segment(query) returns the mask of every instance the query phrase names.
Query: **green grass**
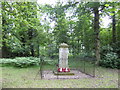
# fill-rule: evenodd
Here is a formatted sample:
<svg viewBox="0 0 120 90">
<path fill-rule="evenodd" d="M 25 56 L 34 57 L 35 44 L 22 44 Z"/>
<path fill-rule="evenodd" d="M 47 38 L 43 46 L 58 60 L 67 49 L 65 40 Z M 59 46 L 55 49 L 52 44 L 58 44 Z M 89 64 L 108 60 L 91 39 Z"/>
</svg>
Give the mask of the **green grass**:
<svg viewBox="0 0 120 90">
<path fill-rule="evenodd" d="M 69 59 L 69 65 L 70 69 L 76 68 L 81 70 L 84 71 L 85 69 L 85 73 L 88 73 L 92 75 L 94 74 L 94 70 L 95 68 L 95 73 L 96 77 L 94 79 L 93 77 L 89 78 L 73 79 L 59 80 L 48 80 L 40 79 L 40 75 L 38 75 L 37 74 L 39 70 L 40 67 L 36 66 L 27 68 L 18 68 L 10 66 L 8 66 L 0 67 L 0 71 L 2 71 L 2 75 L 1 73 L 0 76 L 0 82 L 2 82 L 2 87 L 5 88 L 117 88 L 118 86 L 118 70 L 114 69 L 105 68 L 99 67 L 94 67 L 94 64 L 89 63 L 91 62 L 85 62 L 84 64 L 84 61 L 78 59 L 78 60 L 73 59 Z M 43 67 L 43 70 L 56 70 L 56 66 L 55 66 L 57 61 L 54 60 L 54 61 L 45 62 Z M 85 68 L 84 66 L 85 64 Z M 35 76 L 37 75 L 37 77 Z M 36 80 L 35 78 L 36 77 Z"/>
<path fill-rule="evenodd" d="M 42 79 L 41 81 L 39 74 L 35 79 L 36 74 L 38 73 L 39 67 L 36 66 L 27 68 L 20 68 L 10 67 L 12 66 L 8 67 L 8 66 L 6 67 L 0 67 L 0 71 L 2 68 L 2 87 L 5 88 L 117 88 L 118 86 L 118 71 L 115 69 L 108 69 L 100 67 L 96 67 L 96 76 L 94 79 L 93 77 L 89 78 L 74 79 L 58 80 L 46 80 Z M 47 68 L 45 69 L 49 68 L 53 68 L 51 67 L 53 66 L 49 65 L 45 67 Z"/>
</svg>

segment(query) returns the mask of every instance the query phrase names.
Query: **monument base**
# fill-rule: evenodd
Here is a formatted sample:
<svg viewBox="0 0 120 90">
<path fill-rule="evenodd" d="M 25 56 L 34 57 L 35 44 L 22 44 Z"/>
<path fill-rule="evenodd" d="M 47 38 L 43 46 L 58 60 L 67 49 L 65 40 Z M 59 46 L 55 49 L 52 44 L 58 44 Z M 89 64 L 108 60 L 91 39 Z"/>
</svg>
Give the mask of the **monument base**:
<svg viewBox="0 0 120 90">
<path fill-rule="evenodd" d="M 76 75 L 74 73 L 70 72 L 63 72 L 53 71 L 54 75 Z"/>
</svg>

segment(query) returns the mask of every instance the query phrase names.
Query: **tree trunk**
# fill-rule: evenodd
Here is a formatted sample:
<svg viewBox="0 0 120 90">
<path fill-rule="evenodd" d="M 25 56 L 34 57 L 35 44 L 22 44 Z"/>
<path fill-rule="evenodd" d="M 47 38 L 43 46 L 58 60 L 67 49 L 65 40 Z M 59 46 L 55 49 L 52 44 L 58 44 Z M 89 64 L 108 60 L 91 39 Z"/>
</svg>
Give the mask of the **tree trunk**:
<svg viewBox="0 0 120 90">
<path fill-rule="evenodd" d="M 34 45 L 32 40 L 33 38 L 33 29 L 31 28 L 28 29 L 28 34 L 30 42 L 29 44 L 31 55 L 32 56 L 34 57 L 35 56 L 34 53 Z"/>
<path fill-rule="evenodd" d="M 116 43 L 116 24 L 115 15 L 115 11 L 113 11 L 114 15 L 112 17 L 112 42 L 113 44 Z M 114 4 L 113 7 L 114 9 Z"/>
<path fill-rule="evenodd" d="M 32 44 L 30 45 L 31 49 L 30 47 L 31 51 L 31 56 L 35 57 L 33 56 L 35 56 L 34 51 L 34 45 Z"/>
<path fill-rule="evenodd" d="M 80 48 L 79 44 L 80 40 L 78 38 L 78 56 L 80 52 Z"/>
<path fill-rule="evenodd" d="M 2 47 L 0 45 L 0 58 L 2 58 Z"/>
<path fill-rule="evenodd" d="M 39 51 L 40 51 L 39 47 L 40 49 L 39 42 L 37 42 L 38 46 L 37 52 L 37 56 L 39 59 L 40 54 Z"/>
<path fill-rule="evenodd" d="M 97 59 L 96 63 L 98 66 L 100 59 L 100 44 L 99 31 L 99 12 L 98 7 L 94 7 L 93 11 L 94 9 L 94 26 L 95 40 L 95 51 L 96 61 Z"/>
<path fill-rule="evenodd" d="M 28 29 L 29 40 L 31 40 L 30 47 L 31 56 L 33 56 L 34 58 L 35 54 L 35 51 L 34 48 L 35 50 L 34 45 L 35 47 L 33 40 L 32 40 L 34 37 L 35 32 L 36 34 L 36 30 L 33 28 L 29 28 L 31 29 Z M 33 18 L 33 14 L 35 19 L 36 17 L 37 19 L 37 11 L 34 13 L 33 13 L 29 16 L 27 17 L 29 18 Z M 37 10 L 37 9 L 36 2 L 28 2 L 33 5 L 32 8 Z M 36 50 L 37 50 L 37 49 L 36 48 Z"/>
<path fill-rule="evenodd" d="M 22 53 L 21 52 L 21 56 L 25 57 L 26 55 L 27 57 L 25 47 L 26 46 L 25 42 L 26 43 L 25 37 L 21 37 L 22 46 L 24 49 Z"/>
</svg>

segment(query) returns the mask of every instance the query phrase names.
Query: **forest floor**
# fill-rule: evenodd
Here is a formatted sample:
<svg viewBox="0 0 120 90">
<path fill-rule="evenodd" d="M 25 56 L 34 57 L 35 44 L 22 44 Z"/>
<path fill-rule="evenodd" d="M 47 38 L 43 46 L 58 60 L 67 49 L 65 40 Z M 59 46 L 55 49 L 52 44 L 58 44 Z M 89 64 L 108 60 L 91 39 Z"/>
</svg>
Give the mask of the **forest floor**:
<svg viewBox="0 0 120 90">
<path fill-rule="evenodd" d="M 87 78 L 73 79 L 56 79 L 52 80 L 40 79 L 40 76 L 38 75 L 36 74 L 38 73 L 39 69 L 39 67 L 33 66 L 35 67 L 23 68 L 17 68 L 9 66 L 6 67 L 0 67 L 0 69 L 2 72 L 2 74 L 0 74 L 0 77 L 2 77 L 2 79 L 0 79 L 0 82 L 2 82 L 2 88 L 118 88 L 118 70 L 116 69 L 111 69 L 99 67 L 96 67 L 96 73 L 95 71 L 96 77 Z M 35 76 L 37 75 L 37 77 Z"/>
</svg>

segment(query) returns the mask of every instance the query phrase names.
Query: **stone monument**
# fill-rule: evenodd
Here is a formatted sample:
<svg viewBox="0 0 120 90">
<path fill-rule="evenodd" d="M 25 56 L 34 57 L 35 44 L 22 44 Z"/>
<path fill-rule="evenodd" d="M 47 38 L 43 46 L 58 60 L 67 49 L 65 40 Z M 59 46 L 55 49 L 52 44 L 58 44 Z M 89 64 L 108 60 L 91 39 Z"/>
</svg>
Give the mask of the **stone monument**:
<svg viewBox="0 0 120 90">
<path fill-rule="evenodd" d="M 74 73 L 70 72 L 69 66 L 68 63 L 68 57 L 69 51 L 68 47 L 69 47 L 66 43 L 62 43 L 61 45 L 60 43 L 59 54 L 59 62 L 58 66 L 59 66 L 56 72 L 55 70 L 54 73 L 56 75 L 74 75 Z"/>
<path fill-rule="evenodd" d="M 59 66 L 58 71 L 61 72 L 70 72 L 70 70 L 68 64 L 68 53 L 69 55 L 68 45 L 66 43 L 62 43 L 61 45 L 60 43 L 59 54 Z"/>
</svg>

